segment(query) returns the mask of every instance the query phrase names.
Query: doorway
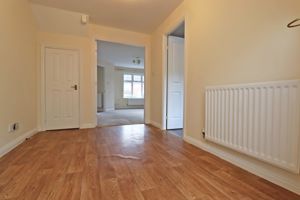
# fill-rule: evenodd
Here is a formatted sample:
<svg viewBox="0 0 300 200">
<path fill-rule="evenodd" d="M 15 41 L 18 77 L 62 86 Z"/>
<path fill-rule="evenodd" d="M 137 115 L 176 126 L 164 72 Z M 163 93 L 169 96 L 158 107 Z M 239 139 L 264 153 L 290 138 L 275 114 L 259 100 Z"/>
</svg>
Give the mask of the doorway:
<svg viewBox="0 0 300 200">
<path fill-rule="evenodd" d="M 97 41 L 97 123 L 99 127 L 124 125 L 139 124 L 144 124 L 145 86 L 145 48 L 136 46 L 104 41 Z"/>
<path fill-rule="evenodd" d="M 185 24 L 183 21 L 177 28 L 167 35 L 167 57 L 166 86 L 166 128 L 169 132 L 183 138 L 184 114 L 184 90 L 185 82 L 184 78 L 185 54 L 184 50 L 185 44 Z"/>
</svg>

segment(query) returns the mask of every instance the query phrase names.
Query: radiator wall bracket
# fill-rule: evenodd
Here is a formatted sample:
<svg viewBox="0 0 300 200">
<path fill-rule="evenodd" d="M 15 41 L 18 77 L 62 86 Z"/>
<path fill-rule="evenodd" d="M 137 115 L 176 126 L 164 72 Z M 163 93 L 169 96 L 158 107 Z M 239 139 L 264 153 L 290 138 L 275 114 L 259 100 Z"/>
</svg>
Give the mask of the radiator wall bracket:
<svg viewBox="0 0 300 200">
<path fill-rule="evenodd" d="M 205 129 L 203 127 L 202 131 L 202 135 L 203 139 L 205 139 L 206 133 L 205 134 Z"/>
</svg>

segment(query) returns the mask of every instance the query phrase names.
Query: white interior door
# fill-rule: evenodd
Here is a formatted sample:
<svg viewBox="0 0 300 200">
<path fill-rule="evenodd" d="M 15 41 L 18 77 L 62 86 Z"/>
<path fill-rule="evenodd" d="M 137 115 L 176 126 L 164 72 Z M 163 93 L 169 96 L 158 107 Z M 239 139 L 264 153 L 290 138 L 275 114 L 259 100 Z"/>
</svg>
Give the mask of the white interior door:
<svg viewBox="0 0 300 200">
<path fill-rule="evenodd" d="M 45 103 L 45 118 L 46 116 L 45 125 L 45 129 L 49 130 L 79 128 L 79 55 L 78 51 L 72 50 L 57 49 L 49 48 L 45 48 L 45 96 L 46 94 Z"/>
<path fill-rule="evenodd" d="M 168 36 L 168 71 L 167 76 L 168 74 L 167 81 L 167 129 L 183 129 L 183 120 L 184 98 L 184 39 L 178 37 Z"/>
</svg>

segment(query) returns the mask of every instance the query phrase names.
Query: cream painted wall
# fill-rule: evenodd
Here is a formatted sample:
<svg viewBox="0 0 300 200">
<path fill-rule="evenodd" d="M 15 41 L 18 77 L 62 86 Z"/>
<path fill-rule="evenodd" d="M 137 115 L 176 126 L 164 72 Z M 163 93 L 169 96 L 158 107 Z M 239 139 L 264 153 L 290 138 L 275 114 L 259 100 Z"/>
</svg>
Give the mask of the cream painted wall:
<svg viewBox="0 0 300 200">
<path fill-rule="evenodd" d="M 256 174 L 296 192 L 300 193 L 300 176 L 285 171 L 251 158 L 206 142 L 201 138 L 201 130 L 204 126 L 204 86 L 213 85 L 256 82 L 293 79 L 300 79 L 300 28 L 287 29 L 286 24 L 300 15 L 300 2 L 296 0 L 284 0 L 277 1 L 269 0 L 261 1 L 257 0 L 249 1 L 232 0 L 228 1 L 218 0 L 204 0 L 198 1 L 186 0 L 152 35 L 152 75 L 151 90 L 157 94 L 152 97 L 151 107 L 152 111 L 151 120 L 162 124 L 162 103 L 164 62 L 162 55 L 163 45 L 163 34 L 167 33 L 184 15 L 186 19 L 186 69 L 185 140 L 194 144 L 228 160 Z"/>
<path fill-rule="evenodd" d="M 157 123 L 162 123 L 162 104 L 164 61 L 162 55 L 163 47 L 163 34 L 169 31 L 185 16 L 187 29 L 186 34 L 186 67 L 185 139 L 228 160 L 278 184 L 300 193 L 300 177 L 256 160 L 221 147 L 207 143 L 201 139 L 201 130 L 204 125 L 204 87 L 208 85 L 292 79 L 300 79 L 300 36 L 300 29 L 287 29 L 286 24 L 300 15 L 300 4 L 298 0 L 261 1 L 257 0 L 249 1 L 232 0 L 228 1 L 216 0 L 186 0 L 153 34 L 151 38 L 147 35 L 113 28 L 93 25 L 86 26 L 83 32 L 78 24 L 80 13 L 69 15 L 68 21 L 62 23 L 63 26 L 56 27 L 56 23 L 61 23 L 62 12 L 53 10 L 49 12 L 35 12 L 39 15 L 48 13 L 47 17 L 38 18 L 39 25 L 38 44 L 36 49 L 36 30 L 27 0 L 10 0 L 0 2 L 1 45 L 0 50 L 1 57 L 0 90 L 1 101 L 0 119 L 0 147 L 4 146 L 23 134 L 36 128 L 36 120 L 41 118 L 41 51 L 43 45 L 58 47 L 79 49 L 81 53 L 81 100 L 81 126 L 86 127 L 95 125 L 96 119 L 94 111 L 96 107 L 96 40 L 102 40 L 146 47 L 146 74 L 151 73 L 152 81 L 148 76 L 146 89 L 147 99 L 152 93 L 150 113 L 150 101 L 146 101 L 147 119 Z M 12 135 L 7 133 L 8 124 L 15 121 L 20 122 L 20 130 Z M 66 24 L 70 27 L 75 27 L 74 31 L 66 32 Z M 35 51 L 37 51 L 37 70 L 35 66 Z M 38 94 L 35 93 L 38 85 Z"/>
<path fill-rule="evenodd" d="M 109 27 L 99 26 L 91 24 L 89 27 L 89 36 L 92 41 L 99 40 L 124 44 L 136 46 L 145 47 L 145 79 L 146 83 L 145 87 L 145 123 L 151 123 L 150 118 L 152 110 L 151 105 L 151 86 L 152 88 L 151 79 L 151 67 L 152 69 L 151 60 L 151 39 L 150 35 L 123 30 Z M 93 62 L 97 62 L 97 60 L 93 60 Z"/>
<path fill-rule="evenodd" d="M 164 36 L 176 29 L 179 24 L 184 20 L 186 10 L 185 8 L 185 4 L 183 3 L 174 11 L 156 31 L 152 34 L 151 41 L 151 65 L 151 93 L 156 95 L 151 95 L 151 122 L 160 128 L 162 128 L 164 123 L 163 120 L 163 113 L 165 106 L 163 103 L 164 96 L 163 95 L 165 91 L 164 90 L 166 86 L 165 78 L 163 76 L 164 73 L 166 73 L 166 61 L 163 57 L 163 52 L 165 52 L 167 47 L 166 42 Z"/>
<path fill-rule="evenodd" d="M 35 65 L 36 57 L 35 53 L 36 39 L 36 25 L 27 0 L 10 0 L 8 1 L 0 1 L 0 24 L 1 28 L 0 33 L 0 57 L 1 55 L 0 64 L 0 132 L 0 154 L 7 150 L 6 147 L 17 139 L 23 137 L 26 133 L 34 131 L 37 127 L 36 106 L 36 69 Z M 12 133 L 8 133 L 8 128 L 9 124 L 15 122 L 20 122 L 20 129 L 16 132 Z"/>
<path fill-rule="evenodd" d="M 82 13 L 75 12 L 69 11 L 64 10 L 51 7 L 44 6 L 36 4 L 31 4 L 32 11 L 39 27 L 39 30 L 43 32 L 51 32 L 55 33 L 60 32 L 58 33 L 77 35 L 82 36 L 86 36 L 88 33 L 88 26 L 86 25 L 87 26 L 82 25 L 81 21 L 81 17 Z"/>
<path fill-rule="evenodd" d="M 38 92 L 39 105 L 38 103 L 39 124 L 42 125 L 43 120 L 42 111 L 41 107 L 43 107 L 41 98 L 42 90 L 42 71 L 41 73 L 42 65 L 42 52 L 44 47 L 62 48 L 71 49 L 75 49 L 80 51 L 80 126 L 83 127 L 91 126 L 91 124 L 95 124 L 94 118 L 93 107 L 91 97 L 93 92 L 92 90 L 93 86 L 91 81 L 93 76 L 91 72 L 92 68 L 92 64 L 91 58 L 92 52 L 92 48 L 91 40 L 87 37 L 75 36 L 56 33 L 42 32 L 38 32 L 38 44 L 37 48 L 38 56 L 38 88 Z M 95 77 L 97 74 L 95 71 Z"/>
<path fill-rule="evenodd" d="M 40 8 L 39 6 L 32 5 L 39 26 L 37 52 L 38 52 L 38 62 L 37 66 L 38 70 L 38 113 L 38 123 L 43 129 L 43 120 L 42 109 L 43 107 L 41 98 L 42 90 L 41 68 L 42 66 L 42 50 L 44 46 L 63 48 L 79 49 L 81 54 L 80 59 L 81 59 L 80 68 L 81 72 L 80 83 L 80 90 L 81 94 L 80 101 L 80 124 L 81 128 L 88 128 L 96 126 L 97 120 L 96 114 L 97 108 L 97 49 L 96 40 L 101 40 L 145 47 L 146 55 L 145 63 L 148 75 L 150 72 L 150 61 L 151 52 L 150 37 L 149 35 L 133 32 L 107 27 L 99 26 L 91 24 L 87 25 L 80 25 L 86 27 L 83 29 L 77 24 L 80 20 L 80 13 L 72 13 L 66 12 L 59 9 L 55 9 L 44 7 Z M 68 21 L 64 24 L 73 28 L 66 35 L 66 29 L 61 26 L 60 18 L 67 14 Z M 147 114 L 146 119 L 150 119 L 150 100 L 148 100 L 146 104 Z M 148 98 L 150 98 L 150 77 L 146 80 L 147 84 Z M 42 17 L 40 16 L 43 12 L 47 14 L 47 17 Z M 60 26 L 56 27 L 52 26 L 57 22 Z"/>
</svg>

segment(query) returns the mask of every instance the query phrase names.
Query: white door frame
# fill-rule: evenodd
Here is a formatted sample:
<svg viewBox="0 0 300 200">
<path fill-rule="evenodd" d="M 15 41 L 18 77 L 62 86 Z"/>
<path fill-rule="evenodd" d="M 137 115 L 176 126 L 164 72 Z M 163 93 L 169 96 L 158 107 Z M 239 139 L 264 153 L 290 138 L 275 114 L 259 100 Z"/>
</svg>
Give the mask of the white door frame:
<svg viewBox="0 0 300 200">
<path fill-rule="evenodd" d="M 143 42 L 139 42 L 127 41 L 126 39 L 122 38 L 123 39 L 117 38 L 112 38 L 104 37 L 97 35 L 92 39 L 93 45 L 93 52 L 95 52 L 96 50 L 96 53 L 93 53 L 93 63 L 92 72 L 91 72 L 94 78 L 93 84 L 92 85 L 94 86 L 93 91 L 94 106 L 95 120 L 96 125 L 97 123 L 97 71 L 97 41 L 102 41 L 122 44 L 135 46 L 139 47 L 143 47 L 145 51 L 144 66 L 145 87 L 144 98 L 144 123 L 146 124 L 150 124 L 150 97 L 151 99 L 150 92 L 150 79 L 151 75 L 150 66 L 150 59 L 151 47 L 150 43 Z"/>
<path fill-rule="evenodd" d="M 43 43 L 41 46 L 41 56 L 40 81 L 41 86 L 40 87 L 40 120 L 41 120 L 39 124 L 40 124 L 39 130 L 41 131 L 45 131 L 46 129 L 45 123 L 46 121 L 46 88 L 45 63 L 45 58 L 46 60 L 45 53 L 47 48 L 49 48 L 67 50 L 77 51 L 79 56 L 79 64 L 78 68 L 79 72 L 78 88 L 79 96 L 79 122 L 78 127 L 80 127 L 81 123 L 81 74 L 82 50 L 80 49 L 70 47 L 61 45 Z"/>
<path fill-rule="evenodd" d="M 168 35 L 168 53 L 167 76 L 167 87 L 166 85 L 167 90 L 166 101 L 167 99 L 166 108 L 166 129 L 170 130 L 179 129 L 183 129 L 183 110 L 184 104 L 183 100 L 184 96 L 184 44 L 184 38 Z M 175 81 L 173 75 L 175 75 L 174 73 L 175 68 L 177 70 L 182 70 L 179 72 L 175 72 L 175 73 L 181 77 Z M 180 92 L 180 99 L 175 98 L 181 102 L 174 103 L 175 99 L 171 99 L 174 97 Z M 175 113 L 171 110 L 181 107 L 180 111 Z M 175 56 L 173 51 L 181 51 L 179 55 Z M 183 64 L 181 65 L 177 65 L 176 61 Z M 180 68 L 181 69 L 177 69 L 176 66 Z M 175 47 L 178 45 L 180 48 Z M 176 104 L 179 103 L 180 105 Z"/>
<path fill-rule="evenodd" d="M 162 117 L 161 128 L 162 130 L 166 130 L 167 126 L 166 120 L 168 119 L 166 118 L 167 112 L 167 79 L 168 73 L 167 75 L 168 61 L 168 38 L 169 34 L 173 32 L 179 25 L 186 21 L 186 18 L 187 17 L 183 16 L 177 20 L 172 24 L 170 26 L 167 30 L 163 35 L 163 41 L 162 39 L 163 45 L 163 53 L 162 57 L 163 59 L 162 80 Z M 184 64 L 184 111 L 183 118 L 184 116 L 183 131 L 183 137 L 187 136 L 186 135 L 186 107 L 187 109 L 186 102 L 186 96 L 187 86 L 186 82 L 187 78 L 187 49 L 187 37 L 185 36 L 185 40 L 184 49 L 185 47 L 184 54 L 185 59 Z M 185 23 L 185 35 L 188 35 L 187 34 L 187 24 Z"/>
</svg>

